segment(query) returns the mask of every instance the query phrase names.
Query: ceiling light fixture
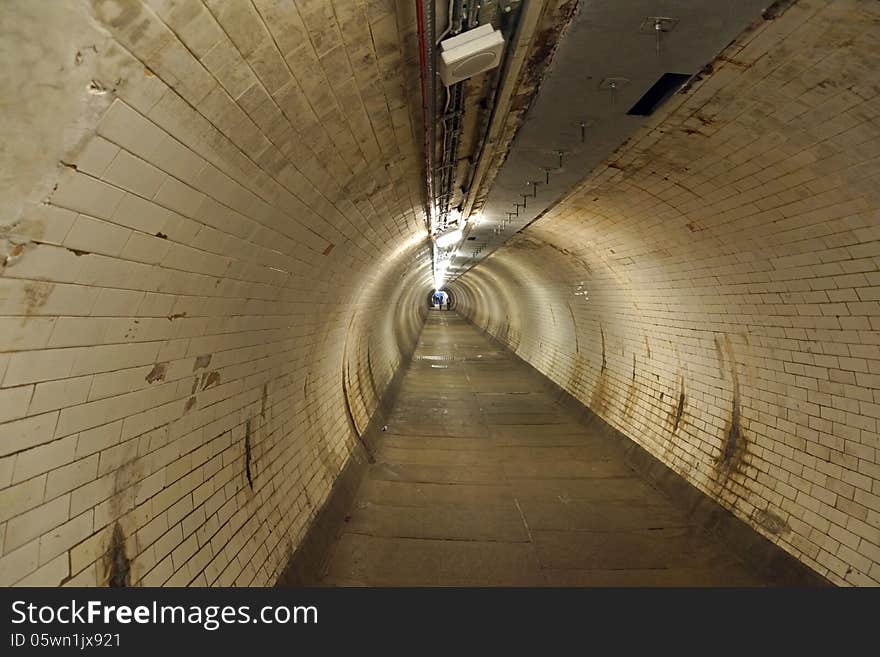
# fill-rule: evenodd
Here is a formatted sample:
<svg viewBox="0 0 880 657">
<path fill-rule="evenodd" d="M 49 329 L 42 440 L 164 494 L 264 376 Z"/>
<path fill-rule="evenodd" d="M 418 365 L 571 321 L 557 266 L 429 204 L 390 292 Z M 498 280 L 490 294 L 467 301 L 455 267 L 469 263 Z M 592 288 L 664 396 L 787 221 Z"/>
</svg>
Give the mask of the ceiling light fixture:
<svg viewBox="0 0 880 657">
<path fill-rule="evenodd" d="M 611 101 L 611 109 L 614 110 L 616 105 L 616 101 L 617 91 L 630 83 L 630 79 L 623 77 L 610 77 L 602 80 L 599 86 L 600 89 L 610 91 Z"/>
<path fill-rule="evenodd" d="M 639 30 L 644 33 L 651 33 L 655 34 L 656 42 L 656 52 L 659 57 L 661 46 L 661 37 L 662 33 L 669 32 L 673 30 L 678 23 L 678 19 L 669 17 L 659 16 L 648 16 L 642 23 Z"/>
<path fill-rule="evenodd" d="M 501 31 L 493 29 L 492 25 L 488 23 L 444 40 L 440 43 L 439 74 L 444 85 L 448 87 L 482 72 L 496 67 L 500 64 L 504 41 Z"/>
</svg>

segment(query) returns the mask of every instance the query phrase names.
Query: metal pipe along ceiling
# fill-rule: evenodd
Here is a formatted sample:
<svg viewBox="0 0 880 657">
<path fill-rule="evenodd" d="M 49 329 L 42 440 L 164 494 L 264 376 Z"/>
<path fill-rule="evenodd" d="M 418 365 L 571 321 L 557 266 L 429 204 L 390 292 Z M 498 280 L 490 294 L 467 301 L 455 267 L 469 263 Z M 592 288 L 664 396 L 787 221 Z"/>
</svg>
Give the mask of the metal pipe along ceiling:
<svg viewBox="0 0 880 657">
<path fill-rule="evenodd" d="M 433 182 L 434 126 L 435 103 L 434 62 L 435 49 L 434 44 L 434 5 L 433 0 L 416 0 L 416 4 L 418 23 L 418 32 L 422 104 L 424 160 L 426 184 L 426 213 L 429 231 L 433 231 L 433 201 L 434 197 Z"/>
</svg>

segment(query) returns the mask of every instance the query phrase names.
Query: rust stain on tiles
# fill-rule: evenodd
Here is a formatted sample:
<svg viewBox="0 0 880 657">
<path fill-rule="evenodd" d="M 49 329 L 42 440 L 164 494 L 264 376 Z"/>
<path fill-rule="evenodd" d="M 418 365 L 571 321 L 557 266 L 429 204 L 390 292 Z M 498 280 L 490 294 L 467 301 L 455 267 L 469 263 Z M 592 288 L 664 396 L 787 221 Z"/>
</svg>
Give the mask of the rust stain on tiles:
<svg viewBox="0 0 880 657">
<path fill-rule="evenodd" d="M 39 283 L 29 283 L 25 285 L 23 289 L 25 298 L 25 315 L 33 315 L 38 310 L 46 304 L 54 289 L 54 285 L 50 283 L 37 282 Z"/>
<path fill-rule="evenodd" d="M 111 537 L 110 546 L 104 557 L 104 564 L 107 586 L 113 588 L 122 588 L 131 586 L 131 562 L 126 553 L 126 539 L 121 524 L 117 521 L 113 527 Z"/>
<path fill-rule="evenodd" d="M 164 363 L 156 363 L 145 378 L 146 382 L 151 383 L 159 381 L 164 381 L 166 374 L 168 364 L 163 362 Z"/>
<path fill-rule="evenodd" d="M 221 379 L 221 374 L 217 371 L 213 371 L 209 373 L 204 373 L 202 376 L 202 388 L 203 390 L 208 388 L 219 383 Z"/>
</svg>

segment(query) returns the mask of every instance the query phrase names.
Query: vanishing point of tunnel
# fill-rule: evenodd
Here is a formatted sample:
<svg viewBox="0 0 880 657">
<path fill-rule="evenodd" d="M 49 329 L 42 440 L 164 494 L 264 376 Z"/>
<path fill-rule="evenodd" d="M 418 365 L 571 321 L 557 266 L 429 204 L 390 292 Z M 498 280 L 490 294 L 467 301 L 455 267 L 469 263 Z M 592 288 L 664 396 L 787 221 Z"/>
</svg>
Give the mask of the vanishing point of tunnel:
<svg viewBox="0 0 880 657">
<path fill-rule="evenodd" d="M 0 586 L 879 586 L 880 565 L 880 2 L 864 0 L 4 0 L 0 5 L 0 436 Z"/>
</svg>

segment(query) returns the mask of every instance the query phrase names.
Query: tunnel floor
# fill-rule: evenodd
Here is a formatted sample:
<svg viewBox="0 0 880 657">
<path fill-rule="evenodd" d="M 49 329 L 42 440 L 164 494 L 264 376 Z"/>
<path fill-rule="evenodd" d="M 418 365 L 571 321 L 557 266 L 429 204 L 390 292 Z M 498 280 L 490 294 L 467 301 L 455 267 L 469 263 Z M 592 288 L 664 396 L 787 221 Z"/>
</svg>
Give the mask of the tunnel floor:
<svg viewBox="0 0 880 657">
<path fill-rule="evenodd" d="M 375 455 L 321 573 L 320 584 L 347 586 L 465 585 L 686 586 L 755 586 L 769 584 L 731 551 L 690 522 L 686 512 L 629 467 L 609 437 L 595 434 L 549 394 L 540 374 L 491 341 L 454 312 L 431 311 Z"/>
</svg>

